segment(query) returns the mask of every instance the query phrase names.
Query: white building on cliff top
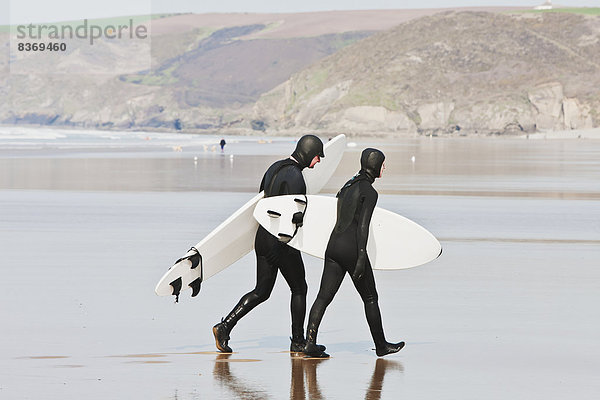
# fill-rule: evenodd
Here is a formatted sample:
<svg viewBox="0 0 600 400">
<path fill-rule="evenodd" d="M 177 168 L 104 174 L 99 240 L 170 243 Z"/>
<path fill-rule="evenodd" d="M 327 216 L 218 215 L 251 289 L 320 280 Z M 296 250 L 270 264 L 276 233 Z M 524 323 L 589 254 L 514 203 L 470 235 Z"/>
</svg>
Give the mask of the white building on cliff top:
<svg viewBox="0 0 600 400">
<path fill-rule="evenodd" d="M 551 0 L 547 0 L 546 2 L 541 5 L 534 7 L 535 10 L 548 10 L 553 8 Z"/>
</svg>

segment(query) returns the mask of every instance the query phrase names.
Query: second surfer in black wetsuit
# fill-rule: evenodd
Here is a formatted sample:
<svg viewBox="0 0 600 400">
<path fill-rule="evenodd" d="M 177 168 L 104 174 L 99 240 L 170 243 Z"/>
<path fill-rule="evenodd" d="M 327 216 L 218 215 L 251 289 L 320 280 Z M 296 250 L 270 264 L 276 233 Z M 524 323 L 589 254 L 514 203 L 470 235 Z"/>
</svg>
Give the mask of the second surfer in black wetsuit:
<svg viewBox="0 0 600 400">
<path fill-rule="evenodd" d="M 324 268 L 319 293 L 310 311 L 307 329 L 307 343 L 303 353 L 312 357 L 329 357 L 316 342 L 318 328 L 327 307 L 331 302 L 337 292 L 346 273 L 350 274 L 355 287 L 363 300 L 366 317 L 376 348 L 377 357 L 397 352 L 404 346 L 404 342 L 394 343 L 387 342 L 384 334 L 373 272 L 366 250 L 370 221 L 379 196 L 372 185 L 376 178 L 381 177 L 384 169 L 384 154 L 379 150 L 368 148 L 363 151 L 361 157 L 361 169 L 358 174 L 346 183 L 337 194 L 337 219 L 326 249 Z"/>
<path fill-rule="evenodd" d="M 217 348 L 222 352 L 233 352 L 228 344 L 230 332 L 239 320 L 256 306 L 268 299 L 274 287 L 278 270 L 280 270 L 291 290 L 291 303 L 292 333 L 290 351 L 301 352 L 305 347 L 304 328 L 304 323 L 306 311 L 306 300 L 307 288 L 304 265 L 299 251 L 285 245 L 259 225 L 255 239 L 255 250 L 257 261 L 257 280 L 255 289 L 243 296 L 229 314 L 213 327 L 213 331 Z M 306 135 L 299 139 L 295 150 L 289 158 L 278 161 L 271 165 L 264 175 L 260 185 L 260 191 L 264 190 L 265 197 L 293 194 L 306 194 L 306 185 L 301 171 L 305 168 L 312 168 L 324 157 L 322 140 L 313 135 Z M 301 224 L 302 220 L 296 220 L 295 223 Z"/>
</svg>

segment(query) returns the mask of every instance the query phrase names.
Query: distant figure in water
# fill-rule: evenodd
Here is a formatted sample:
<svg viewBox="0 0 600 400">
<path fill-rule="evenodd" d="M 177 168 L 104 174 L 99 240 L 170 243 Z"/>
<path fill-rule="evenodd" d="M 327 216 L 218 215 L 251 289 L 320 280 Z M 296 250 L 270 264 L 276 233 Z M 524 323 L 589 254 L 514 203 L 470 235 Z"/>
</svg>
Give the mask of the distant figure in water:
<svg viewBox="0 0 600 400">
<path fill-rule="evenodd" d="M 303 352 L 310 357 L 326 358 L 330 356 L 322 350 L 322 346 L 316 344 L 318 329 L 325 311 L 337 292 L 347 271 L 364 304 L 365 314 L 376 349 L 376 353 L 378 357 L 397 352 L 403 348 L 405 342 L 389 343 L 385 338 L 378 301 L 378 296 L 371 264 L 366 249 L 371 219 L 379 195 L 372 185 L 376 178 L 380 178 L 385 168 L 383 153 L 377 149 L 367 148 L 361 154 L 361 170 L 343 186 L 337 194 L 337 219 L 326 249 L 324 268 L 318 295 L 310 311 L 307 329 L 306 344 Z"/>
<path fill-rule="evenodd" d="M 224 152 L 224 148 L 226 144 L 226 142 L 224 138 L 222 138 L 220 142 L 221 152 Z"/>
</svg>

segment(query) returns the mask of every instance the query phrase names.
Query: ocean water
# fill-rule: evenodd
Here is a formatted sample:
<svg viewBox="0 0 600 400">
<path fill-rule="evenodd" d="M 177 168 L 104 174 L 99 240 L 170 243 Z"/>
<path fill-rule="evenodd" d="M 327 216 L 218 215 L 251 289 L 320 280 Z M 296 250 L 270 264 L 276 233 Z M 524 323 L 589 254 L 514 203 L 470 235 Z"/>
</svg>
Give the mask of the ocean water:
<svg viewBox="0 0 600 400">
<path fill-rule="evenodd" d="M 415 220 L 439 238 L 445 251 L 439 259 L 415 269 L 375 272 L 385 330 L 389 341 L 406 340 L 403 351 L 380 359 L 375 356 L 361 301 L 347 278 L 324 318 L 318 337 L 333 357 L 327 360 L 305 360 L 289 353 L 289 290 L 280 276 L 270 299 L 242 319 L 231 334 L 232 355 L 216 354 L 211 329 L 254 284 L 255 264 L 252 253 L 204 283 L 196 299 L 183 292 L 179 301 L 154 295 L 154 285 L 171 264 L 253 195 L 265 169 L 273 161 L 290 153 L 295 143 L 289 138 L 226 137 L 225 153 L 212 149 L 221 137 L 0 128 L 0 267 L 4 275 L 0 300 L 2 340 L 0 344 L 0 399 L 118 398 L 187 399 L 309 399 L 365 398 L 370 399 L 530 399 L 595 398 L 600 391 L 595 375 L 600 369 L 600 269 L 600 140 L 451 139 L 408 139 L 400 141 L 355 141 L 324 192 L 331 196 L 356 170 L 361 149 L 370 145 L 386 152 L 386 175 L 376 184 L 380 194 L 378 205 Z M 320 280 L 322 260 L 305 256 L 310 307 Z"/>
</svg>

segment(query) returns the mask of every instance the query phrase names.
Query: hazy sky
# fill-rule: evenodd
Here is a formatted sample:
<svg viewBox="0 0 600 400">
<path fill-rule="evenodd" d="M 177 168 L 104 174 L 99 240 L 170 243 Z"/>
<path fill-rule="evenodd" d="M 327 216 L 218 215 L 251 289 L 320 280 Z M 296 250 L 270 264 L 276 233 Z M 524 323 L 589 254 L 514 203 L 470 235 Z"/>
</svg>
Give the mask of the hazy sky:
<svg viewBox="0 0 600 400">
<path fill-rule="evenodd" d="M 0 24 L 19 24 L 73 20 L 154 13 L 175 12 L 192 12 L 196 13 L 217 12 L 298 12 L 332 10 L 378 9 L 419 8 L 430 8 L 503 5 L 532 7 L 543 2 L 544 0 L 399 0 L 305 0 L 301 1 L 269 0 L 221 0 L 217 1 L 195 0 L 33 0 L 0 0 Z M 600 0 L 554 0 L 554 4 L 569 6 L 577 6 L 600 7 Z"/>
</svg>

